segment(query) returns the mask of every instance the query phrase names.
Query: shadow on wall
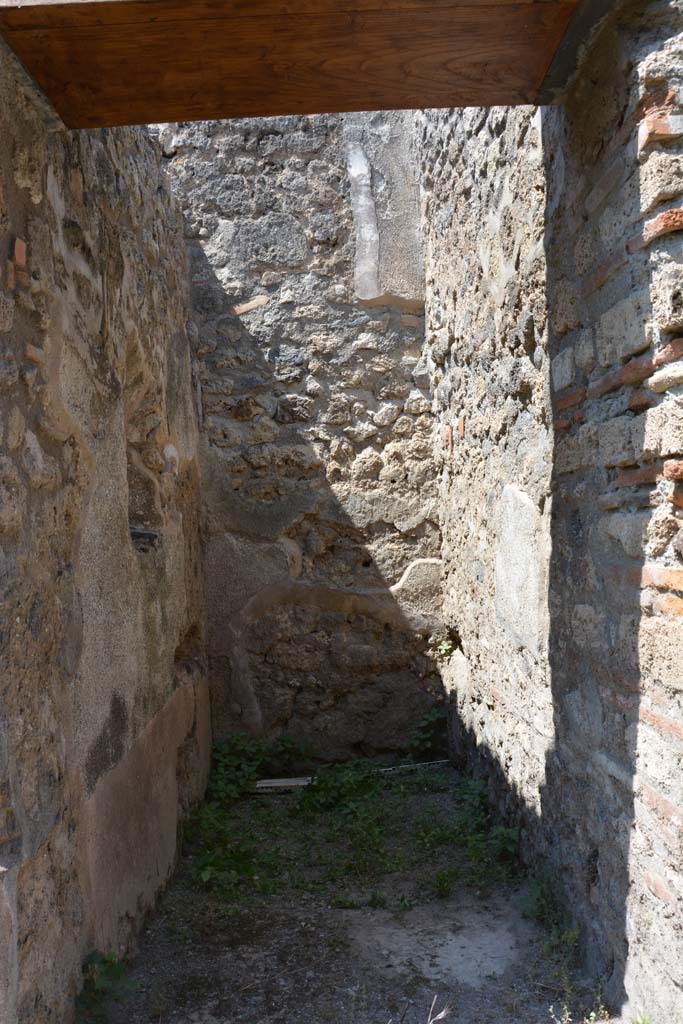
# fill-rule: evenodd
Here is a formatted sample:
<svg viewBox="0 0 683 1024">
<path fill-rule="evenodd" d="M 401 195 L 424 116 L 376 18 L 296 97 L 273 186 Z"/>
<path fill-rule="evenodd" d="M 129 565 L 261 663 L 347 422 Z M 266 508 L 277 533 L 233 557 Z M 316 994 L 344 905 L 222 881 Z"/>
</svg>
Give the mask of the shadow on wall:
<svg viewBox="0 0 683 1024">
<path fill-rule="evenodd" d="M 680 770 L 683 734 L 681 698 L 682 530 L 683 429 L 680 387 L 683 377 L 681 284 L 683 279 L 677 199 L 683 191 L 681 172 L 680 72 L 668 43 L 683 27 L 668 5 L 640 3 L 622 6 L 617 23 L 604 30 L 565 106 L 543 111 L 543 148 L 547 183 L 545 250 L 554 429 L 549 605 L 549 655 L 554 734 L 545 759 L 545 775 L 537 808 L 512 784 L 500 758 L 471 723 L 454 717 L 455 750 L 487 771 L 505 812 L 524 821 L 529 859 L 544 858 L 566 887 L 569 904 L 581 925 L 586 959 L 595 975 L 607 979 L 606 997 L 627 1019 L 644 1010 L 656 1021 L 680 1020 L 683 1007 L 680 949 L 683 901 L 680 873 L 683 819 Z"/>
<path fill-rule="evenodd" d="M 265 343 L 247 330 L 200 245 L 190 245 L 196 332 L 194 341 L 202 429 L 204 558 L 209 624 L 208 636 L 214 734 L 218 738 L 239 729 L 266 736 L 286 734 L 310 741 L 325 759 L 393 753 L 406 748 L 418 722 L 433 705 L 440 688 L 429 639 L 439 625 L 439 560 L 429 556 L 432 542 L 421 521 L 406 522 L 402 535 L 377 512 L 406 486 L 407 466 L 364 444 L 352 486 L 336 491 L 331 483 L 341 470 L 335 459 L 353 457 L 354 447 L 343 435 L 335 440 L 335 424 L 346 421 L 349 399 L 331 401 L 321 388 L 304 388 L 305 341 L 273 331 Z M 357 335 L 365 322 L 383 318 L 384 309 L 355 314 Z M 333 441 L 335 456 L 321 454 Z M 377 547 L 385 563 L 378 564 Z"/>
<path fill-rule="evenodd" d="M 660 1020 L 679 1019 L 683 1006 L 679 937 L 683 916 L 681 881 L 681 742 L 683 731 L 680 696 L 681 600 L 674 594 L 683 587 L 680 478 L 681 431 L 681 249 L 676 218 L 666 213 L 681 190 L 679 140 L 668 119 L 681 94 L 680 72 L 667 42 L 683 29 L 683 20 L 664 5 L 636 3 L 622 7 L 616 26 L 607 28 L 565 107 L 544 120 L 544 148 L 549 189 L 546 242 L 555 435 L 550 581 L 550 662 L 556 740 L 548 754 L 541 803 L 545 832 L 552 836 L 552 858 L 562 866 L 586 939 L 586 957 L 609 979 L 608 996 L 626 1014 L 646 1010 Z M 615 77 L 609 69 L 623 67 L 629 72 Z"/>
</svg>

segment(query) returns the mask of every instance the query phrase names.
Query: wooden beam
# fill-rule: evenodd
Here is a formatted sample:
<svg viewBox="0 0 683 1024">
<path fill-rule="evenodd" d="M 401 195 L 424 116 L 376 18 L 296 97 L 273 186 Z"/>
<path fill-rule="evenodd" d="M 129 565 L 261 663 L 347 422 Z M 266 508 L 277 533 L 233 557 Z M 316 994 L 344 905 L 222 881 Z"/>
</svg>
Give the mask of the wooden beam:
<svg viewBox="0 0 683 1024">
<path fill-rule="evenodd" d="M 123 124 L 342 111 L 532 103 L 536 98 L 579 0 L 27 0 L 0 0 L 0 32 L 69 127 L 89 128 Z"/>
</svg>

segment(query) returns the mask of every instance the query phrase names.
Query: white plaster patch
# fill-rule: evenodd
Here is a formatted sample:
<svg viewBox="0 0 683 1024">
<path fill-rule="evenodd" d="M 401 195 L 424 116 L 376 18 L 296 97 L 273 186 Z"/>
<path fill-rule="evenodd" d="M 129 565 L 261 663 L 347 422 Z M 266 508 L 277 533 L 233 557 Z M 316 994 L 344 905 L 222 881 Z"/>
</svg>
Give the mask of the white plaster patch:
<svg viewBox="0 0 683 1024">
<path fill-rule="evenodd" d="M 513 485 L 507 485 L 503 491 L 499 513 L 499 529 L 495 571 L 495 602 L 498 621 L 510 637 L 534 653 L 538 655 L 540 581 L 540 555 L 538 545 L 540 530 L 540 518 L 534 503 L 528 495 Z"/>
</svg>

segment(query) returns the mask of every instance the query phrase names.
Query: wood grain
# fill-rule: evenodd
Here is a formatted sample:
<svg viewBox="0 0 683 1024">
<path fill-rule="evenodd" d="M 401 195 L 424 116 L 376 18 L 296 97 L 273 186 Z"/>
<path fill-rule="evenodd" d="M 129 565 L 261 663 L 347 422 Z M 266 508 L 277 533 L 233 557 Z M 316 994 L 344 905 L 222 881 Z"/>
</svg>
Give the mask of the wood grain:
<svg viewBox="0 0 683 1024">
<path fill-rule="evenodd" d="M 379 109 L 533 103 L 575 8 L 578 0 L 372 0 L 168 0 L 79 0 L 72 2 L 0 7 L 0 30 L 69 127 L 86 127 L 166 121 Z"/>
</svg>

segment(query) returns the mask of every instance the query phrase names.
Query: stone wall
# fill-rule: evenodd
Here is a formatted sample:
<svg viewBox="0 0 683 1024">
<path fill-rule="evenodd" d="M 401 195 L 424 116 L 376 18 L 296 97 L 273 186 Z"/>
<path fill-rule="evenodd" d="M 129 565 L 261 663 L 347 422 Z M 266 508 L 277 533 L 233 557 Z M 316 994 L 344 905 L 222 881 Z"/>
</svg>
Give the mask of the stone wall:
<svg viewBox="0 0 683 1024">
<path fill-rule="evenodd" d="M 0 1019 L 8 1024 L 64 1024 L 71 1020 L 83 957 L 92 950 L 121 952 L 174 865 L 179 810 L 202 793 L 209 746 L 198 550 L 198 461 L 186 326 L 188 288 L 181 219 L 172 204 L 157 152 L 142 130 L 68 134 L 50 119 L 3 51 L 0 55 L 0 245 L 3 253 L 0 274 L 0 602 Z"/>
<path fill-rule="evenodd" d="M 437 497 L 432 466 L 429 380 L 420 360 L 423 340 L 423 285 L 416 164 L 412 152 L 412 113 L 279 118 L 170 126 L 159 129 L 176 193 L 184 207 L 191 264 L 195 356 L 202 426 L 204 560 L 209 612 L 209 652 L 214 727 L 218 736 L 235 729 L 311 739 L 320 755 L 330 758 L 393 751 L 405 747 L 438 682 L 426 648 L 440 605 Z"/>
<path fill-rule="evenodd" d="M 563 109 L 426 112 L 419 121 L 427 270 L 427 353 L 441 426 L 438 442 L 445 577 L 445 617 L 457 647 L 443 673 L 453 696 L 452 733 L 455 753 L 486 768 L 503 812 L 524 822 L 525 856 L 561 877 L 582 930 L 587 963 L 607 980 L 606 995 L 627 1014 L 642 1008 L 655 1020 L 678 1020 L 683 1007 L 680 951 L 683 934 L 683 890 L 680 873 L 683 836 L 683 708 L 681 700 L 683 549 L 681 485 L 683 452 L 681 306 L 682 87 L 680 3 L 620 3 L 592 47 Z"/>
</svg>

